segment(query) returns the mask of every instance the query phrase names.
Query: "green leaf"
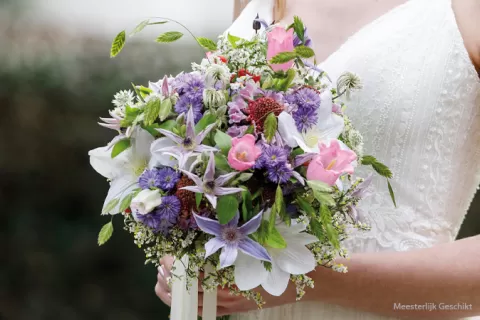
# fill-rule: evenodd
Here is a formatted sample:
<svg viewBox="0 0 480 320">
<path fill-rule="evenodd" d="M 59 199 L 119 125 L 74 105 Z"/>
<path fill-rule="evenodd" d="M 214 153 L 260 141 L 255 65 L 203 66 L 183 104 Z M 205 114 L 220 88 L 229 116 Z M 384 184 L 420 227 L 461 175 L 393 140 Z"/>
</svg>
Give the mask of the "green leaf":
<svg viewBox="0 0 480 320">
<path fill-rule="evenodd" d="M 104 208 L 102 212 L 102 214 L 106 214 L 113 210 L 118 205 L 119 201 L 118 197 L 108 202 L 106 206 Z M 117 213 L 116 211 L 115 213 Z"/>
<path fill-rule="evenodd" d="M 112 149 L 111 156 L 111 158 L 114 158 L 124 151 L 129 148 L 131 144 L 130 139 L 122 139 L 116 143 Z"/>
<path fill-rule="evenodd" d="M 323 230 L 322 225 L 317 219 L 314 218 L 310 220 L 310 225 L 309 223 L 312 233 L 320 240 L 322 240 L 325 234 Z"/>
<path fill-rule="evenodd" d="M 147 19 L 138 24 L 130 34 L 130 37 L 133 36 L 138 33 L 142 31 L 145 27 L 149 25 L 150 21 L 151 20 Z"/>
<path fill-rule="evenodd" d="M 113 233 L 113 224 L 114 223 L 110 222 L 106 224 L 101 228 L 101 229 L 98 236 L 98 245 L 100 246 L 106 243 L 111 237 Z"/>
<path fill-rule="evenodd" d="M 242 216 L 244 221 L 248 221 L 253 215 L 252 212 L 253 214 L 252 196 L 249 190 L 246 190 L 242 192 Z"/>
<path fill-rule="evenodd" d="M 157 98 L 153 98 L 155 99 L 150 100 L 145 107 L 144 112 L 144 119 L 143 121 L 146 126 L 153 124 L 158 117 L 160 112 L 161 104 L 161 100 Z"/>
<path fill-rule="evenodd" d="M 123 127 L 127 127 L 131 126 L 141 112 L 141 110 L 137 108 L 134 108 L 128 106 L 128 104 L 125 108 L 125 115 L 124 120 L 121 121 L 121 126 Z"/>
<path fill-rule="evenodd" d="M 376 172 L 380 175 L 387 178 L 387 179 L 391 179 L 393 175 L 390 169 L 385 165 L 378 161 L 375 157 L 368 155 L 362 157 L 362 165 L 371 165 Z"/>
<path fill-rule="evenodd" d="M 156 42 L 161 43 L 170 43 L 179 40 L 183 35 L 183 33 L 175 31 L 168 31 L 170 32 L 166 32 L 159 36 L 156 40 Z"/>
<path fill-rule="evenodd" d="M 141 93 L 138 87 L 132 82 L 132 84 L 131 82 L 132 87 L 140 100 L 145 103 L 145 101 L 142 94 Z"/>
<path fill-rule="evenodd" d="M 282 249 L 286 248 L 287 244 L 285 240 L 278 230 L 274 227 L 269 233 L 266 239 L 265 244 L 273 248 Z"/>
<path fill-rule="evenodd" d="M 271 88 L 273 85 L 273 78 L 269 73 L 265 78 L 265 79 L 262 84 L 261 86 L 263 90 Z"/>
<path fill-rule="evenodd" d="M 149 23 L 149 25 L 160 25 L 168 23 L 168 21 L 161 21 L 157 22 Z"/>
<path fill-rule="evenodd" d="M 142 86 L 136 86 L 136 88 L 143 98 L 144 98 L 149 95 L 154 91 L 149 88 Z"/>
<path fill-rule="evenodd" d="M 235 48 L 237 47 L 237 42 L 241 40 L 242 40 L 242 38 L 234 36 L 229 33 L 227 37 L 228 37 L 228 40 L 234 49 Z"/>
<path fill-rule="evenodd" d="M 160 121 L 164 121 L 170 114 L 172 110 L 172 102 L 170 98 L 167 98 L 161 102 L 161 105 L 159 115 Z"/>
<path fill-rule="evenodd" d="M 216 168 L 223 171 L 228 172 L 233 171 L 228 163 L 227 158 L 222 154 L 216 153 L 214 157 L 215 157 L 215 164 Z"/>
<path fill-rule="evenodd" d="M 120 204 L 119 211 L 122 212 L 126 210 L 130 205 L 134 195 L 132 192 L 131 194 L 130 194 L 123 198 Z"/>
<path fill-rule="evenodd" d="M 297 197 L 296 200 L 296 202 L 301 210 L 309 216 L 312 217 L 315 215 L 315 211 L 313 207 L 305 199 L 301 197 Z"/>
<path fill-rule="evenodd" d="M 309 180 L 308 182 L 307 180 L 307 185 L 314 191 L 328 193 L 332 192 L 332 188 L 327 184 L 323 182 L 315 180 Z"/>
<path fill-rule="evenodd" d="M 177 124 L 175 120 L 168 120 L 164 122 L 163 122 L 158 125 L 158 128 L 170 131 L 174 128 Z"/>
<path fill-rule="evenodd" d="M 218 198 L 218 202 L 217 204 L 216 211 L 218 215 L 219 222 L 224 225 L 231 221 L 237 212 L 238 210 L 238 201 L 235 195 L 226 195 Z"/>
<path fill-rule="evenodd" d="M 304 25 L 302 21 L 298 16 L 294 16 L 294 21 L 293 25 L 294 31 L 298 37 L 302 42 L 303 44 L 304 40 Z"/>
<path fill-rule="evenodd" d="M 217 130 L 215 135 L 214 140 L 216 144 L 221 150 L 223 154 L 227 155 L 232 145 L 232 138 L 227 134 L 219 130 Z"/>
<path fill-rule="evenodd" d="M 207 50 L 211 51 L 215 51 L 217 50 L 217 46 L 215 42 L 213 40 L 203 37 L 197 37 L 196 39 L 199 44 L 204 48 Z"/>
<path fill-rule="evenodd" d="M 291 219 L 288 215 L 286 211 L 286 204 L 284 200 L 283 191 L 279 184 L 276 190 L 275 202 L 274 206 L 276 207 L 276 210 L 282 220 L 289 226 L 291 225 Z"/>
<path fill-rule="evenodd" d="M 216 122 L 217 119 L 215 115 L 210 113 L 208 113 L 203 116 L 197 124 L 196 123 L 195 130 L 196 134 L 197 134 L 203 130 L 209 125 Z"/>
<path fill-rule="evenodd" d="M 286 63 L 297 58 L 297 53 L 295 52 L 281 52 L 273 57 L 270 61 L 270 64 L 281 64 Z"/>
<path fill-rule="evenodd" d="M 277 118 L 273 112 L 271 112 L 267 117 L 264 123 L 264 132 L 267 143 L 270 143 L 275 135 L 275 134 L 277 130 L 278 123 Z"/>
<path fill-rule="evenodd" d="M 287 76 L 281 83 L 280 90 L 283 91 L 287 91 L 287 89 L 288 89 L 295 78 L 296 74 L 296 71 L 292 69 L 289 69 L 287 72 Z"/>
<path fill-rule="evenodd" d="M 266 220 L 262 220 L 262 221 L 259 228 L 257 230 L 254 235 L 254 237 L 256 237 L 257 242 L 261 243 L 259 244 L 264 244 L 268 236 L 269 232 L 269 222 Z"/>
<path fill-rule="evenodd" d="M 331 194 L 317 191 L 314 190 L 313 194 L 314 194 L 315 199 L 321 203 L 322 204 L 332 207 L 336 205 L 336 203 Z"/>
<path fill-rule="evenodd" d="M 325 228 L 326 233 L 327 237 L 331 243 L 336 249 L 340 249 L 340 242 L 339 244 L 338 234 L 337 230 L 333 227 L 332 222 L 332 218 L 330 209 L 325 205 L 322 204 L 320 208 L 320 219 Z"/>
<path fill-rule="evenodd" d="M 112 43 L 111 49 L 110 52 L 110 57 L 113 58 L 117 56 L 120 53 L 124 46 L 126 41 L 126 35 L 125 31 L 122 31 L 116 36 Z"/>
<path fill-rule="evenodd" d="M 387 181 L 389 193 L 395 207 L 396 208 L 397 206 L 395 198 L 394 192 L 389 180 L 387 178 Z"/>
<path fill-rule="evenodd" d="M 254 129 L 253 125 L 250 125 L 245 132 L 245 134 L 252 134 L 254 133 Z"/>
<path fill-rule="evenodd" d="M 195 193 L 196 205 L 197 208 L 199 208 L 201 202 L 203 197 L 203 194 L 201 193 Z"/>
<path fill-rule="evenodd" d="M 310 48 L 302 45 L 303 46 L 297 46 L 295 49 L 295 53 L 296 51 L 297 55 L 303 58 L 310 58 L 314 56 L 315 56 L 314 50 Z"/>
</svg>

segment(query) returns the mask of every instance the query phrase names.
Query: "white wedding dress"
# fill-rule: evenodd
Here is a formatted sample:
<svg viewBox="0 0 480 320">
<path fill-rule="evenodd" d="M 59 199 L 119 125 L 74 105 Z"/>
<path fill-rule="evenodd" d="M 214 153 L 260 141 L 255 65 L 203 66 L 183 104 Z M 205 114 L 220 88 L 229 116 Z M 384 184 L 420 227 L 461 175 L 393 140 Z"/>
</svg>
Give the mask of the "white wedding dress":
<svg viewBox="0 0 480 320">
<path fill-rule="evenodd" d="M 392 183 L 396 193 L 398 208 L 394 208 L 388 193 L 385 179 L 379 178 L 374 182 L 374 195 L 360 203 L 366 219 L 372 228 L 370 232 L 354 233 L 346 246 L 353 252 L 401 251 L 427 247 L 441 243 L 454 241 L 480 181 L 480 81 L 466 50 L 454 16 L 451 0 L 410 0 L 362 28 L 320 65 L 334 81 L 344 71 L 356 72 L 363 80 L 364 88 L 353 96 L 348 105 L 347 113 L 365 138 L 365 153 L 374 155 L 392 169 L 394 176 Z M 297 319 L 308 320 L 387 319 L 373 314 L 321 303 L 300 303 L 233 316 L 233 319 L 290 320 Z M 228 31 L 234 35 L 246 37 L 252 33 L 252 22 L 257 13 L 267 21 L 272 21 L 273 0 L 252 0 Z"/>
</svg>

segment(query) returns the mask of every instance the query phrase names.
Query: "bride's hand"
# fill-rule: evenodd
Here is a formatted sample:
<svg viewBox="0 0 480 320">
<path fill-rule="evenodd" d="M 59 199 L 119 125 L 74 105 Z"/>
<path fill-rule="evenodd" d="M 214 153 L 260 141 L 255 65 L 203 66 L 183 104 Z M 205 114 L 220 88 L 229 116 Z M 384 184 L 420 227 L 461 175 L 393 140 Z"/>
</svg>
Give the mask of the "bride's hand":
<svg viewBox="0 0 480 320">
<path fill-rule="evenodd" d="M 246 300 L 244 297 L 231 295 L 227 289 L 219 289 L 217 297 L 217 315 L 220 316 L 247 312 L 257 310 L 258 308 L 255 302 L 251 300 Z M 171 289 L 168 284 L 169 279 L 171 275 L 170 271 L 173 264 L 173 257 L 167 256 L 160 260 L 161 265 L 158 269 L 157 280 L 155 291 L 158 297 L 166 304 L 170 306 L 171 304 Z M 260 292 L 263 298 L 266 303 L 265 308 L 273 307 L 295 302 L 296 296 L 296 292 L 293 283 L 290 283 L 289 286 L 282 296 L 278 297 L 272 296 L 270 295 L 260 288 L 254 290 Z M 199 285 L 199 315 L 202 315 L 203 289 Z"/>
</svg>

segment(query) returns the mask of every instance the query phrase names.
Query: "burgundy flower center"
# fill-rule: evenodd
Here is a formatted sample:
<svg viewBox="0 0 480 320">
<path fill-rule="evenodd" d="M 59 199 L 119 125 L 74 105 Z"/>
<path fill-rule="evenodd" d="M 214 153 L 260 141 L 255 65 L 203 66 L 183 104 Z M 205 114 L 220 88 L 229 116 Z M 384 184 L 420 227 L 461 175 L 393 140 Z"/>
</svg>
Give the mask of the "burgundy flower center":
<svg viewBox="0 0 480 320">
<path fill-rule="evenodd" d="M 236 228 L 225 228 L 222 235 L 224 240 L 227 242 L 233 243 L 238 241 L 240 237 L 241 236 Z"/>
</svg>

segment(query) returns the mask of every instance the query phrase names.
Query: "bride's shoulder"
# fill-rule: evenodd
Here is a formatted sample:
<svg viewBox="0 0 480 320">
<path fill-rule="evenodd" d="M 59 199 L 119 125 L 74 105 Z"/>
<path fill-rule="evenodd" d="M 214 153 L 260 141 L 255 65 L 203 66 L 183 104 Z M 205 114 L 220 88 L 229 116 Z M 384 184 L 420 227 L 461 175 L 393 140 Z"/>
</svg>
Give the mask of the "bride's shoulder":
<svg viewBox="0 0 480 320">
<path fill-rule="evenodd" d="M 453 8 L 457 20 L 458 26 L 464 40 L 465 45 L 473 62 L 480 74 L 480 19 L 477 18 L 480 16 L 480 1 L 476 0 L 453 0 Z"/>
<path fill-rule="evenodd" d="M 257 15 L 266 21 L 272 21 L 273 13 L 273 2 L 270 0 L 235 0 L 234 11 L 234 20 L 233 24 L 229 27 L 227 31 L 233 35 L 244 38 L 248 38 L 254 35 L 254 31 L 252 27 L 252 24 Z"/>
</svg>

